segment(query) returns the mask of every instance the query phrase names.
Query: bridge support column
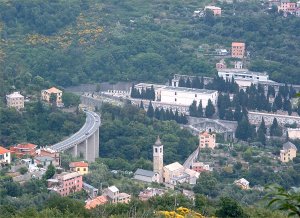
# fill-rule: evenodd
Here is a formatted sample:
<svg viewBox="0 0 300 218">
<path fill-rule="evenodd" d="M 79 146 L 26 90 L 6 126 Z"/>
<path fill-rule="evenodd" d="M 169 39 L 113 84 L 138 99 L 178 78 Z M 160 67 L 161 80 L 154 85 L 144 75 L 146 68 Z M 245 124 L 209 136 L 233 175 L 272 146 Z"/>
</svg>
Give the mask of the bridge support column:
<svg viewBox="0 0 300 218">
<path fill-rule="evenodd" d="M 73 148 L 73 153 L 74 157 L 77 157 L 78 153 L 77 149 L 78 150 L 77 145 L 76 144 Z"/>
</svg>

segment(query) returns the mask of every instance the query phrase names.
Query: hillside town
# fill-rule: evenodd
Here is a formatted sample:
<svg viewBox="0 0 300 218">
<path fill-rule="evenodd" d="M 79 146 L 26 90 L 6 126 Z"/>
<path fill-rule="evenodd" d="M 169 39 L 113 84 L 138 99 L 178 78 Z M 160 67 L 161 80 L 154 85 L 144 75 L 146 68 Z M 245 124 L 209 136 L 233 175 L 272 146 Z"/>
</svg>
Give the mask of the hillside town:
<svg viewBox="0 0 300 218">
<path fill-rule="evenodd" d="M 75 0 L 72 5 L 61 2 L 35 2 L 27 3 L 8 1 L 0 4 L 0 39 L 4 44 L 0 48 L 0 114 L 0 217 L 175 217 L 179 218 L 198 217 L 283 217 L 299 215 L 300 147 L 300 86 L 298 76 L 297 46 L 294 40 L 299 37 L 300 2 L 285 0 L 256 1 L 252 2 L 227 0 L 207 2 L 121 2 L 84 2 Z M 266 41 L 272 25 L 278 33 L 284 29 L 284 34 L 290 36 L 280 41 L 273 32 L 274 42 Z M 289 23 L 292 27 L 287 30 L 285 26 L 277 27 L 279 21 Z M 22 55 L 15 60 L 14 43 L 18 44 L 17 53 Z M 14 59 L 14 65 L 6 64 L 9 58 Z M 262 29 L 256 29 L 260 22 L 264 22 Z M 37 15 L 43 10 L 48 11 L 43 15 Z M 205 38 L 209 31 L 211 38 Z M 44 28 L 39 23 L 46 22 Z M 9 48 L 10 53 L 2 52 Z"/>
</svg>

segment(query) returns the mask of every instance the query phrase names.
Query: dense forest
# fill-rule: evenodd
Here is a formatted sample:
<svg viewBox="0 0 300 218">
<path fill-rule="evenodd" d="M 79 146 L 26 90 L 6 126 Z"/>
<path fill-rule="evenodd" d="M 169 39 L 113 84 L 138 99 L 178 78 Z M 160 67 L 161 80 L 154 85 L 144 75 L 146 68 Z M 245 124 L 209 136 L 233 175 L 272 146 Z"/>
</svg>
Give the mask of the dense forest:
<svg viewBox="0 0 300 218">
<path fill-rule="evenodd" d="M 113 105 L 106 104 L 102 106 L 101 111 L 103 124 L 101 127 L 100 142 L 101 140 L 100 151 L 100 156 L 112 159 L 113 157 L 114 161 L 107 161 L 106 163 L 113 169 L 135 170 L 137 168 L 143 168 L 152 169 L 152 147 L 156 140 L 157 136 L 161 136 L 161 140 L 164 145 L 164 162 L 167 164 L 177 161 L 183 163 L 188 156 L 195 150 L 198 144 L 198 139 L 185 129 L 181 129 L 179 125 L 174 121 L 162 121 L 148 116 L 144 110 L 129 104 L 121 108 Z M 137 163 L 134 165 L 126 165 L 127 160 L 130 164 Z M 119 164 L 119 161 L 123 161 L 123 164 Z"/>
<path fill-rule="evenodd" d="M 208 12 L 204 18 L 193 18 L 193 11 L 204 6 L 205 2 L 200 3 L 194 0 L 182 1 L 131 1 L 83 0 L 69 1 L 31 0 L 24 1 L 1 1 L 0 6 L 0 59 L 1 63 L 0 74 L 1 95 L 14 88 L 28 90 L 37 85 L 45 87 L 52 83 L 62 86 L 76 85 L 80 83 L 110 81 L 148 81 L 157 82 L 166 81 L 175 73 L 199 75 L 215 75 L 214 67 L 217 60 L 212 56 L 205 55 L 217 48 L 229 48 L 232 41 L 244 41 L 251 56 L 247 60 L 250 69 L 258 71 L 266 71 L 271 74 L 271 79 L 283 82 L 299 83 L 298 77 L 300 61 L 296 58 L 300 48 L 296 41 L 299 36 L 300 19 L 293 16 L 284 17 L 273 10 L 266 10 L 267 6 L 256 1 L 246 2 L 236 2 L 232 4 L 220 3 L 216 4 L 222 7 L 223 17 L 214 17 Z"/>
<path fill-rule="evenodd" d="M 79 130 L 85 121 L 85 115 L 82 113 L 76 113 L 78 114 L 63 112 L 55 108 L 44 105 L 41 101 L 27 104 L 23 112 L 16 111 L 15 109 L 4 108 L 0 108 L 0 145 L 6 146 L 10 146 L 17 143 L 30 142 L 42 146 L 51 145 L 58 142 L 67 136 Z"/>
</svg>

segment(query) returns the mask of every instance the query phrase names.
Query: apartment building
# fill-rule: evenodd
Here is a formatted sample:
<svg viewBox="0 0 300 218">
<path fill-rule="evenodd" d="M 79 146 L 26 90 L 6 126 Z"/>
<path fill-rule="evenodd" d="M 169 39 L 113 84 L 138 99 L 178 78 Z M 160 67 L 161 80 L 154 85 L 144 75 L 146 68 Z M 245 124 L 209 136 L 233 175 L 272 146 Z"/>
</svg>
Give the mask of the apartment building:
<svg viewBox="0 0 300 218">
<path fill-rule="evenodd" d="M 13 108 L 20 109 L 24 108 L 24 96 L 22 95 L 18 92 L 13 92 L 12 94 L 6 95 L 6 98 L 7 106 Z"/>
</svg>

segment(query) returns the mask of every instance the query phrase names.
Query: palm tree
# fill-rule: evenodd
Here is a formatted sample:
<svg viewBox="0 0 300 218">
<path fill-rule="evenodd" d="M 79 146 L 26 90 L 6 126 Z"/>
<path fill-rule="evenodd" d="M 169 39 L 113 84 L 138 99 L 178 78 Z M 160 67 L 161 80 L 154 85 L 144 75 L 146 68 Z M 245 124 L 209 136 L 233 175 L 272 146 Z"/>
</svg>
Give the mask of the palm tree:
<svg viewBox="0 0 300 218">
<path fill-rule="evenodd" d="M 270 197 L 273 199 L 268 203 L 268 207 L 273 206 L 277 209 L 279 210 L 286 211 L 288 212 L 288 216 L 296 216 L 300 217 L 300 188 L 293 188 L 289 191 L 287 191 L 283 188 L 279 186 L 270 186 L 266 188 L 270 191 L 269 192 L 266 197 Z"/>
</svg>

